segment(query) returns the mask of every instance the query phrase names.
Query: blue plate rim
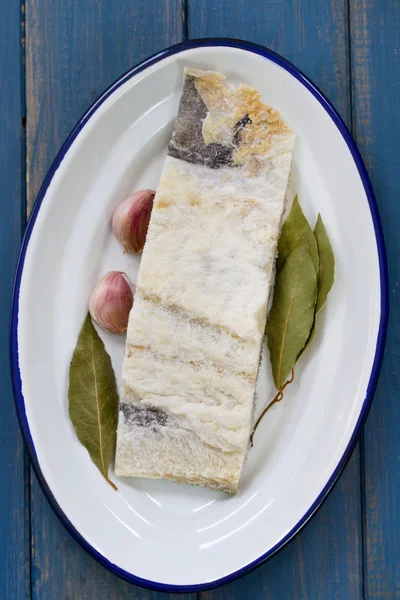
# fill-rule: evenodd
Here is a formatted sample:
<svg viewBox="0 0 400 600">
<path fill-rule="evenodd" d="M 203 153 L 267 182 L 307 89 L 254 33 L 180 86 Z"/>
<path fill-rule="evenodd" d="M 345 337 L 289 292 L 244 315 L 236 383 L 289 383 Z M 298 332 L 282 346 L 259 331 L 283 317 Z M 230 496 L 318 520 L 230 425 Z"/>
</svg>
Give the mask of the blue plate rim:
<svg viewBox="0 0 400 600">
<path fill-rule="evenodd" d="M 227 38 L 206 38 L 185 41 L 160 51 L 129 70 L 103 92 L 78 122 L 63 144 L 44 180 L 34 205 L 23 239 L 14 281 L 11 309 L 10 328 L 10 359 L 13 390 L 16 410 L 19 423 L 35 473 L 46 497 L 55 513 L 74 539 L 94 558 L 113 573 L 129 582 L 152 590 L 173 593 L 184 593 L 204 591 L 231 582 L 256 568 L 283 548 L 302 528 L 321 506 L 339 477 L 350 457 L 368 414 L 376 388 L 384 352 L 389 314 L 387 259 L 382 228 L 377 203 L 367 171 L 359 151 L 347 127 L 332 104 L 313 82 L 291 63 L 270 49 L 244 40 Z M 91 546 L 75 528 L 65 515 L 55 499 L 41 471 L 26 415 L 18 357 L 18 327 L 19 293 L 25 258 L 29 242 L 42 201 L 53 178 L 64 157 L 81 130 L 96 111 L 111 94 L 133 76 L 168 57 L 190 49 L 213 46 L 231 47 L 251 52 L 270 60 L 284 69 L 305 86 L 319 102 L 329 115 L 339 130 L 350 151 L 359 173 L 368 201 L 375 232 L 379 264 L 381 293 L 381 313 L 375 355 L 366 394 L 358 420 L 351 438 L 334 472 L 313 504 L 287 535 L 260 557 L 236 571 L 219 579 L 201 584 L 185 585 L 164 584 L 141 578 L 119 567 L 111 562 Z"/>
</svg>

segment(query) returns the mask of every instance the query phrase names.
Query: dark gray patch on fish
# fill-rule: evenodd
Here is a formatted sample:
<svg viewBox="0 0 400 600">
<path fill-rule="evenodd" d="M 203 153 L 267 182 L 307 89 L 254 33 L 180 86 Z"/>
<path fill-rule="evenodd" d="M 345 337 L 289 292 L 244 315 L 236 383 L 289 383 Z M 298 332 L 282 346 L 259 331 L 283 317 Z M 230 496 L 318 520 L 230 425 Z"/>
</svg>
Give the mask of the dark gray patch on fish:
<svg viewBox="0 0 400 600">
<path fill-rule="evenodd" d="M 123 414 L 126 422 L 131 426 L 146 427 L 150 427 L 154 432 L 160 427 L 167 425 L 173 420 L 169 415 L 160 409 L 149 407 L 139 407 L 133 404 L 122 402 L 120 404 L 120 410 Z"/>
<path fill-rule="evenodd" d="M 202 124 L 208 113 L 208 110 L 195 85 L 195 77 L 188 75 L 185 79 L 175 130 L 168 148 L 168 155 L 195 164 L 201 164 L 210 168 L 215 169 L 225 166 L 232 166 L 232 158 L 235 147 L 240 143 L 240 132 L 247 123 L 251 122 L 247 114 L 236 124 L 232 132 L 232 143 L 228 146 L 217 143 L 205 144 L 202 132 Z"/>
<path fill-rule="evenodd" d="M 248 114 L 247 114 L 235 124 L 234 128 L 234 132 L 233 141 L 234 146 L 238 146 L 240 144 L 242 132 L 246 125 L 251 124 L 252 122 Z"/>
</svg>

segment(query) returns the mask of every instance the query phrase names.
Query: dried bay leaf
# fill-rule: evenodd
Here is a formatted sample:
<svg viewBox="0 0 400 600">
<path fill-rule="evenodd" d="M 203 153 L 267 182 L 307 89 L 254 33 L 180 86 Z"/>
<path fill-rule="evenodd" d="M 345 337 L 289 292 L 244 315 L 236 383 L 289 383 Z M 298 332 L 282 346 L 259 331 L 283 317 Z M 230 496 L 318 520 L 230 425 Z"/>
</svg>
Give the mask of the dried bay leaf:
<svg viewBox="0 0 400 600">
<path fill-rule="evenodd" d="M 308 340 L 314 321 L 317 296 L 317 273 L 308 243 L 303 236 L 297 245 L 287 257 L 284 265 L 276 278 L 274 296 L 266 329 L 268 346 L 275 385 L 279 391 L 285 383 L 301 351 Z"/>
<path fill-rule="evenodd" d="M 316 306 L 314 323 L 308 340 L 304 348 L 300 353 L 298 359 L 302 356 L 311 344 L 316 334 L 317 322 L 317 314 L 322 308 L 326 301 L 334 282 L 335 261 L 333 252 L 325 227 L 320 214 L 318 214 L 317 222 L 314 231 L 317 242 L 319 254 L 318 294 Z"/>
<path fill-rule="evenodd" d="M 108 478 L 108 470 L 115 452 L 118 411 L 118 396 L 116 380 L 109 355 L 106 351 L 103 343 L 93 325 L 89 313 L 88 314 L 81 329 L 71 362 L 69 372 L 69 388 L 68 392 L 69 406 L 69 415 L 78 438 L 88 451 L 91 458 L 106 480 L 116 490 L 115 484 Z"/>
<path fill-rule="evenodd" d="M 279 273 L 288 257 L 297 245 L 302 237 L 306 239 L 309 249 L 316 271 L 319 272 L 319 256 L 317 242 L 314 234 L 302 210 L 296 195 L 293 202 L 291 210 L 283 224 L 278 244 L 277 273 Z"/>
<path fill-rule="evenodd" d="M 316 312 L 315 312 L 313 325 L 312 326 L 310 334 L 304 347 L 300 352 L 298 357 L 297 360 L 299 360 L 306 351 L 311 344 L 315 337 L 317 328 L 317 319 Z"/>
<path fill-rule="evenodd" d="M 319 266 L 318 289 L 318 296 L 316 310 L 317 314 L 326 302 L 328 295 L 334 283 L 335 263 L 334 255 L 330 241 L 320 214 L 318 214 L 317 222 L 314 231 L 318 247 L 320 266 Z"/>
</svg>

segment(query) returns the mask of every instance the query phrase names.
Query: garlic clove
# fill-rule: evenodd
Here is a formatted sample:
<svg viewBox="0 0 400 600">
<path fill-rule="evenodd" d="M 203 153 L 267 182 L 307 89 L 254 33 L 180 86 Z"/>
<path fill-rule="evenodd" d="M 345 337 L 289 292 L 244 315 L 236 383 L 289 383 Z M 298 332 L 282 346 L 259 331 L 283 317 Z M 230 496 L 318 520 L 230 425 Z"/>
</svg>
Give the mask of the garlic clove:
<svg viewBox="0 0 400 600">
<path fill-rule="evenodd" d="M 121 244 L 125 253 L 137 253 L 142 252 L 145 242 L 155 195 L 155 191 L 148 189 L 136 192 L 119 205 L 114 213 L 112 221 L 112 228 L 115 235 Z"/>
<path fill-rule="evenodd" d="M 124 273 L 116 271 L 111 271 L 102 277 L 96 286 L 91 295 L 89 303 L 89 309 L 91 316 L 96 323 L 106 331 L 117 334 L 122 334 L 127 328 L 130 311 L 133 305 L 133 298 L 132 285 Z"/>
</svg>

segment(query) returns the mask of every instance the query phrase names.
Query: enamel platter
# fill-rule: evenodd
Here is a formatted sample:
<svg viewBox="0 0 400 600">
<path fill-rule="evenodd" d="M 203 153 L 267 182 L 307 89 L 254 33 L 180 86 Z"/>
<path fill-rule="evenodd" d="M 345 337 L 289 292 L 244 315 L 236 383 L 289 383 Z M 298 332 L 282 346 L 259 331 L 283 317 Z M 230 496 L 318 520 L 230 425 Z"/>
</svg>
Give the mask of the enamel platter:
<svg viewBox="0 0 400 600">
<path fill-rule="evenodd" d="M 349 458 L 370 406 L 382 358 L 387 320 L 387 286 L 385 253 L 378 212 L 365 167 L 347 129 L 331 105 L 307 78 L 285 60 L 265 48 L 234 40 L 205 40 L 177 45 L 140 64 L 111 86 L 83 117 L 68 138 L 47 175 L 34 208 L 24 241 L 15 282 L 11 329 L 11 363 L 18 416 L 35 470 L 51 505 L 70 533 L 104 566 L 133 583 L 165 591 L 198 591 L 230 581 L 266 560 L 295 535 L 321 504 Z M 296 367 L 296 381 L 288 387 L 284 400 L 269 411 L 256 434 L 254 447 L 250 450 L 238 495 L 231 497 L 221 492 L 161 480 L 117 479 L 111 469 L 110 475 L 118 487 L 117 493 L 107 484 L 76 437 L 68 416 L 67 390 L 69 362 L 86 312 L 89 295 L 99 278 L 109 270 L 123 270 L 135 282 L 141 256 L 124 255 L 109 226 L 114 208 L 134 190 L 157 187 L 177 111 L 185 66 L 216 70 L 232 78 L 250 84 L 262 92 L 264 101 L 276 108 L 297 133 L 288 200 L 296 193 L 312 226 L 321 211 L 335 253 L 337 277 L 326 306 L 320 315 L 315 342 Z M 257 387 L 256 416 L 274 394 L 268 354 L 264 349 Z M 118 378 L 124 350 L 124 338 L 101 332 Z"/>
</svg>

